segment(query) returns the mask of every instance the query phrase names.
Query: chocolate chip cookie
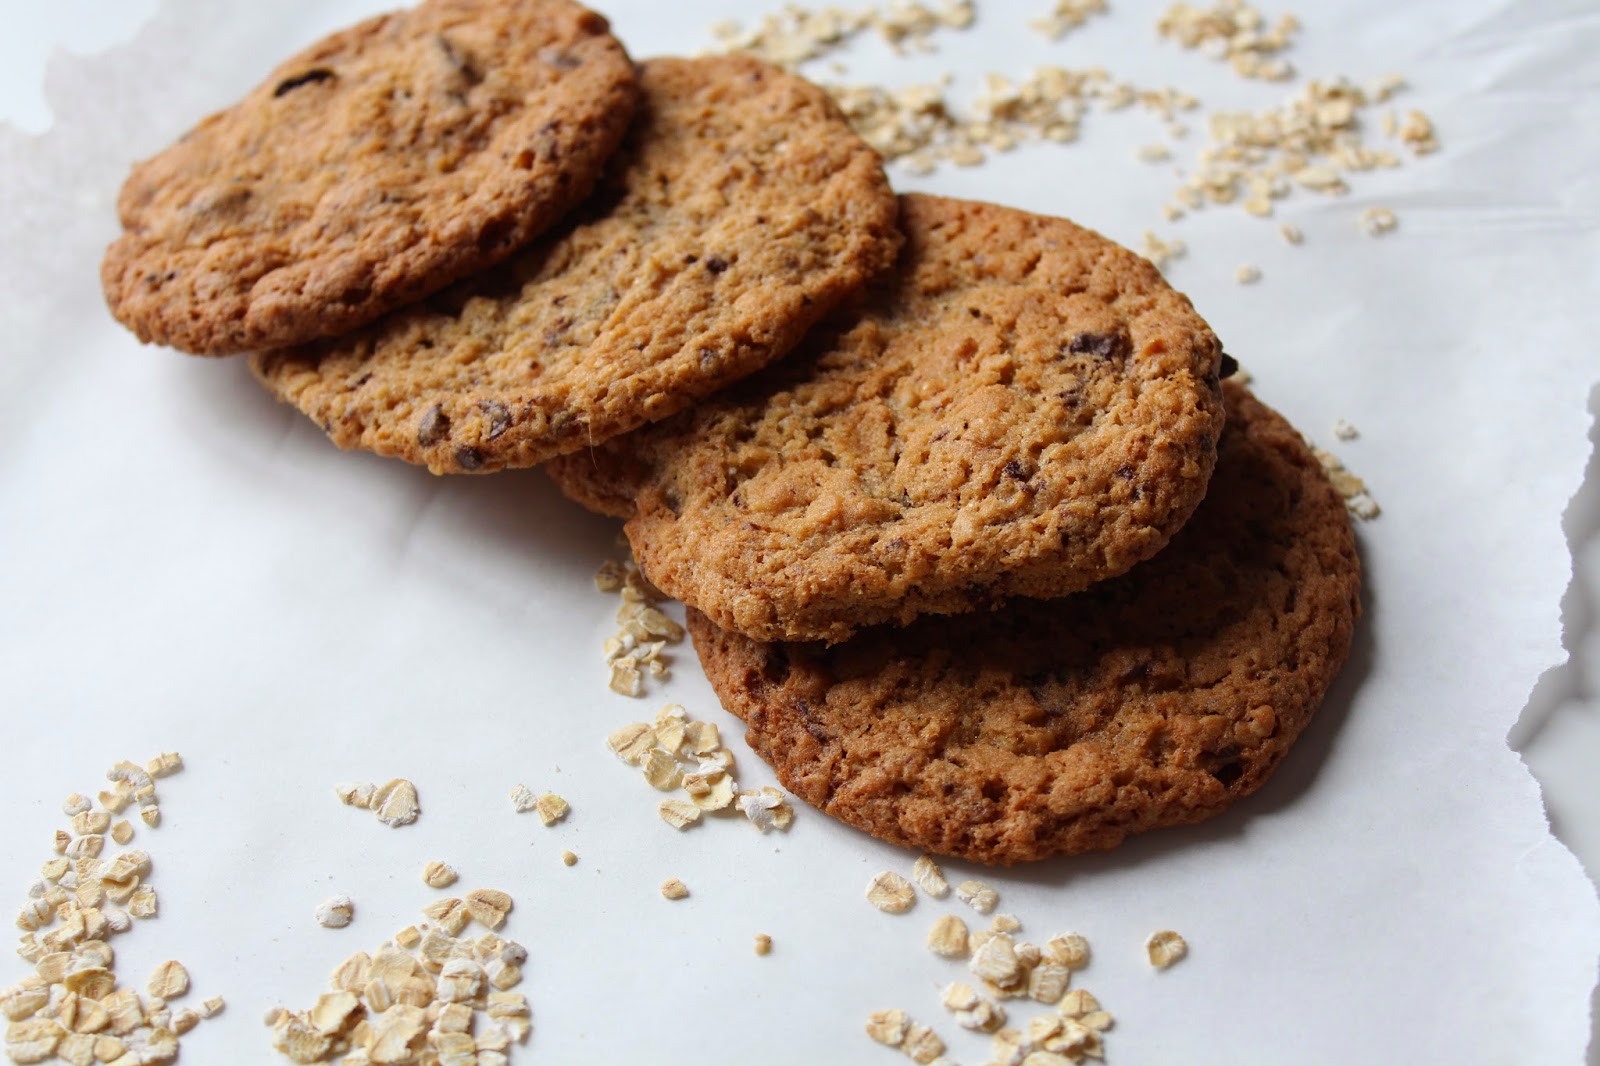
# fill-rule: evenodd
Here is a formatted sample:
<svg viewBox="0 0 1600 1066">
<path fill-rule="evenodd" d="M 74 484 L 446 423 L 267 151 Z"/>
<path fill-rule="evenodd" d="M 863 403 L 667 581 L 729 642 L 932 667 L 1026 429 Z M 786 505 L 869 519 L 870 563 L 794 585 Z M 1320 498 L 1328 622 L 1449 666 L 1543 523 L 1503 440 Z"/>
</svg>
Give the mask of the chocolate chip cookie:
<svg viewBox="0 0 1600 1066">
<path fill-rule="evenodd" d="M 337 444 L 425 464 L 435 472 L 475 472 L 532 465 L 664 418 L 786 353 L 815 322 L 890 263 L 899 245 L 894 200 L 876 153 L 858 138 L 823 91 L 775 67 L 742 56 L 693 60 L 661 59 L 642 64 L 639 115 L 600 188 L 575 221 L 494 270 L 350 336 L 253 358 L 256 373 L 271 390 L 315 419 Z"/>
<path fill-rule="evenodd" d="M 1210 494 L 1167 549 L 1124 576 L 1057 601 L 1017 601 L 995 612 L 922 620 L 904 629 L 877 628 L 842 644 L 761 644 L 717 628 L 702 613 L 690 612 L 690 630 L 708 676 L 725 705 L 749 725 L 747 739 L 792 791 L 823 811 L 885 840 L 988 863 L 1009 863 L 1114 847 L 1131 833 L 1207 819 L 1260 786 L 1311 718 L 1348 653 L 1359 608 L 1359 565 L 1345 507 L 1305 444 L 1287 422 L 1232 382 L 1225 384 L 1230 410 Z"/>
<path fill-rule="evenodd" d="M 124 234 L 110 246 L 101 268 L 110 310 L 141 338 L 206 356 L 285 346 L 347 331 L 501 260 L 552 225 L 587 194 L 626 130 L 637 92 L 633 65 L 600 16 L 569 0 L 429 0 L 413 10 L 373 18 L 315 44 L 284 63 L 234 108 L 211 116 L 167 150 L 135 166 L 117 202 Z"/>
<path fill-rule="evenodd" d="M 671 420 L 549 466 L 567 494 L 601 512 L 622 516 L 639 566 L 655 584 L 727 628 L 758 640 L 842 640 L 861 626 L 989 607 L 1006 596 L 1058 597 L 1124 572 L 1165 545 L 1205 494 L 1224 417 L 1218 382 L 1220 348 L 1212 330 L 1145 260 L 1073 222 L 982 203 L 909 195 L 901 199 L 906 247 L 894 269 L 780 365 Z"/>
</svg>

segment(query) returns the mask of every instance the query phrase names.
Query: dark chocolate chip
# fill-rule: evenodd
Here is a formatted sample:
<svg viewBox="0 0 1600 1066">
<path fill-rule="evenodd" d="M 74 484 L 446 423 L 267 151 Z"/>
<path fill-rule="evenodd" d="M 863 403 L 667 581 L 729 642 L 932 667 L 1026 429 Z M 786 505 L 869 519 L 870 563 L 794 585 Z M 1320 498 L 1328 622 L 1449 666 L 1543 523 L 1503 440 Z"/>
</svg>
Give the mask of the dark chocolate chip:
<svg viewBox="0 0 1600 1066">
<path fill-rule="evenodd" d="M 1137 471 L 1133 465 L 1129 464 L 1124 464 L 1115 469 L 1115 476 L 1122 479 L 1131 479 L 1136 475 Z"/>
<path fill-rule="evenodd" d="M 715 275 L 723 272 L 728 269 L 729 264 L 728 261 L 720 256 L 713 255 L 706 260 L 706 267 L 709 272 Z"/>
<path fill-rule="evenodd" d="M 1075 354 L 1088 354 L 1102 359 L 1125 358 L 1132 348 L 1129 338 L 1124 333 L 1098 333 L 1084 332 L 1072 337 L 1067 347 L 1068 352 Z"/>
<path fill-rule="evenodd" d="M 1239 364 L 1237 360 L 1226 352 L 1222 352 L 1220 357 L 1219 378 L 1224 379 L 1231 377 L 1239 371 Z"/>
<path fill-rule="evenodd" d="M 477 403 L 489 420 L 489 430 L 485 437 L 486 441 L 492 441 L 505 432 L 511 426 L 512 420 L 511 413 L 504 404 L 493 400 L 488 400 Z"/>
<path fill-rule="evenodd" d="M 304 73 L 285 79 L 276 86 L 273 93 L 274 98 L 280 97 L 304 85 L 335 79 L 336 75 L 333 71 L 325 68 L 315 68 Z"/>
<path fill-rule="evenodd" d="M 444 439 L 450 432 L 450 420 L 444 413 L 441 406 L 436 404 L 426 411 L 418 423 L 417 439 L 420 446 L 430 446 Z"/>
<path fill-rule="evenodd" d="M 457 464 L 462 470 L 473 471 L 482 467 L 484 461 L 482 454 L 476 448 L 469 446 L 463 446 L 456 449 L 454 457 Z"/>
<path fill-rule="evenodd" d="M 1018 480 L 1025 480 L 1027 475 L 1021 463 L 1014 459 L 1006 462 L 1003 468 L 1003 474 L 1007 477 Z"/>
</svg>

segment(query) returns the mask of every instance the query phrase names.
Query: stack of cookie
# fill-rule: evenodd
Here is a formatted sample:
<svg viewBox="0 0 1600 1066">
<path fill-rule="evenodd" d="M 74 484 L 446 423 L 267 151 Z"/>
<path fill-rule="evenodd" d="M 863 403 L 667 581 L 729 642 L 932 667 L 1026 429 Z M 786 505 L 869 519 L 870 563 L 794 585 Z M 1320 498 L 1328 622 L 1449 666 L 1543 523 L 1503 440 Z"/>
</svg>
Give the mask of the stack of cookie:
<svg viewBox="0 0 1600 1066">
<path fill-rule="evenodd" d="M 566 494 L 594 510 L 621 517 L 642 571 L 689 607 L 690 628 L 711 682 L 788 787 L 819 808 L 888 840 L 994 863 L 1114 846 L 1130 832 L 1207 817 L 1259 786 L 1304 726 L 1348 652 L 1360 578 L 1345 509 L 1296 432 L 1239 386 L 1219 383 L 1227 359 L 1207 325 L 1144 259 L 1073 223 L 986 204 L 893 194 L 878 161 L 820 89 L 774 67 L 741 57 L 631 62 L 601 17 L 567 0 L 430 0 L 335 35 L 286 62 L 247 98 L 133 171 L 118 202 L 125 233 L 108 251 L 102 277 L 113 312 L 141 337 L 207 356 L 246 351 L 261 383 L 311 416 L 337 442 L 458 474 L 544 464 Z"/>
</svg>

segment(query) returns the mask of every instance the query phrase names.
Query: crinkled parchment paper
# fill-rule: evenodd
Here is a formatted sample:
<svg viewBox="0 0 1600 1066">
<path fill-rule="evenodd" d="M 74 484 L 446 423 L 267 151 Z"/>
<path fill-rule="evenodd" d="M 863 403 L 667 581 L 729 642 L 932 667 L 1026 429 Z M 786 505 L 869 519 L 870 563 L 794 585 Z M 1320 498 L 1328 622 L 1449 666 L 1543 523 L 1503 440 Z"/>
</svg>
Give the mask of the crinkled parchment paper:
<svg viewBox="0 0 1600 1066">
<path fill-rule="evenodd" d="M 600 650 L 615 602 L 594 592 L 589 575 L 614 550 L 614 527 L 568 506 L 537 472 L 442 481 L 400 464 L 336 452 L 307 421 L 265 398 L 239 361 L 204 361 L 139 346 L 104 313 L 96 272 L 125 168 L 252 84 L 284 53 L 365 10 L 355 3 L 170 1 L 132 45 L 51 67 L 55 129 L 38 140 L 0 129 L 0 679 L 4 718 L 0 886 L 20 895 L 47 850 L 63 793 L 92 790 L 111 761 L 180 749 L 189 768 L 163 788 L 163 827 L 139 837 L 154 859 L 162 916 L 118 940 L 119 969 L 136 985 L 157 959 L 178 958 L 231 1008 L 186 1039 L 185 1061 L 267 1061 L 263 1006 L 309 1006 L 334 962 L 419 918 L 422 862 L 436 857 L 517 898 L 509 933 L 527 943 L 536 1035 L 520 1062 L 889 1062 L 860 1031 L 868 1010 L 899 1005 L 945 1034 L 955 1061 L 983 1062 L 986 1046 L 945 1019 L 934 989 L 961 971 L 921 947 L 941 901 L 886 917 L 861 899 L 869 875 L 911 859 L 803 809 L 786 837 L 722 822 L 680 835 L 657 820 L 655 794 L 603 748 L 605 732 L 674 698 L 738 736 L 684 651 L 670 686 L 637 703 L 606 691 Z M 1170 271 L 1256 378 L 1257 391 L 1366 478 L 1385 514 L 1358 531 L 1370 590 L 1355 655 L 1326 706 L 1277 776 L 1253 799 L 1212 824 L 1140 838 L 1111 854 L 984 874 L 1031 937 L 1081 930 L 1096 953 L 1082 980 L 1118 1017 L 1109 1052 L 1116 1063 L 1580 1062 L 1600 935 L 1594 887 L 1548 830 L 1536 784 L 1504 740 L 1538 675 L 1561 658 L 1557 606 L 1571 569 L 1558 520 L 1583 471 L 1600 286 L 1600 96 L 1592 90 L 1597 16 L 1578 2 L 1307 3 L 1294 63 L 1309 76 L 1406 74 L 1439 128 L 1444 152 L 1357 180 L 1345 199 L 1295 196 L 1279 214 L 1307 232 L 1299 249 L 1235 209 L 1159 223 L 1171 170 L 1135 163 L 1133 149 L 1161 133 L 1148 117 L 1092 115 L 1078 145 L 1020 150 L 981 167 L 896 182 L 1070 215 L 1129 243 L 1150 226 L 1192 248 Z M 1178 84 L 1215 106 L 1267 106 L 1285 94 L 1154 39 L 1155 6 L 1126 3 L 1055 46 L 1023 28 L 1036 5 L 989 0 L 979 27 L 912 61 L 865 43 L 851 55 L 852 79 L 905 82 L 954 69 L 968 88 L 982 71 L 1099 63 L 1142 84 Z M 707 43 L 706 24 L 757 5 L 617 0 L 608 13 L 636 55 L 690 51 Z M 425 810 L 416 826 L 392 831 L 333 799 L 336 780 L 412 778 Z M 512 812 L 505 793 L 517 781 L 567 796 L 574 814 L 553 830 Z M 1159 975 L 1141 960 L 1144 936 L 1164 926 L 1188 936 L 1191 958 Z M 356 921 L 340 932 L 314 926 L 313 906 L 335 890 L 356 899 Z M 1368 205 L 1394 208 L 1400 230 L 1374 241 L 1354 221 Z M 745 786 L 773 778 L 735 739 Z M 655 888 L 668 875 L 688 882 L 690 899 L 667 904 Z M 1359 426 L 1359 441 L 1332 442 L 1336 418 Z M 1247 261 L 1265 273 L 1252 288 L 1232 281 Z M 755 932 L 774 937 L 770 957 L 751 952 Z"/>
</svg>

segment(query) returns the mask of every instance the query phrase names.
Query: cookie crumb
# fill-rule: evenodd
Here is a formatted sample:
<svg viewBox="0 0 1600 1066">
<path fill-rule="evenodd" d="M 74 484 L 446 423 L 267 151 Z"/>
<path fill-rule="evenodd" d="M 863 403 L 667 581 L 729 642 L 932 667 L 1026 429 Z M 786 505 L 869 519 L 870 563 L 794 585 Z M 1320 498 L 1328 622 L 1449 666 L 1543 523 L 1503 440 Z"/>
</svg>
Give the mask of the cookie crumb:
<svg viewBox="0 0 1600 1066">
<path fill-rule="evenodd" d="M 577 854 L 570 850 L 563 850 L 560 855 L 560 859 L 564 865 L 570 867 L 576 864 L 578 860 Z"/>
<path fill-rule="evenodd" d="M 866 892 L 867 901 L 880 910 L 889 913 L 901 913 L 911 908 L 915 902 L 915 892 L 910 882 L 901 876 L 890 871 L 882 871 L 869 882 Z"/>
<path fill-rule="evenodd" d="M 689 891 L 684 882 L 677 878 L 669 878 L 661 883 L 660 892 L 665 899 L 675 901 L 684 899 L 689 895 Z"/>
<path fill-rule="evenodd" d="M 1187 956 L 1188 948 L 1185 938 L 1173 930 L 1161 930 L 1151 934 L 1146 943 L 1146 951 L 1150 964 L 1157 969 L 1166 970 Z"/>
<path fill-rule="evenodd" d="M 762 933 L 755 934 L 753 947 L 755 954 L 759 956 L 765 956 L 769 955 L 772 949 L 772 939 L 769 935 Z"/>
<path fill-rule="evenodd" d="M 1288 244 L 1297 246 L 1303 243 L 1304 237 L 1303 231 L 1297 226 L 1287 223 L 1280 223 L 1279 228 L 1279 233 Z"/>
<path fill-rule="evenodd" d="M 1333 436 L 1342 441 L 1351 441 L 1357 439 L 1360 435 L 1358 429 L 1351 423 L 1342 418 L 1335 421 L 1332 428 Z"/>
<path fill-rule="evenodd" d="M 349 896 L 343 895 L 336 895 L 327 898 L 317 905 L 314 918 L 321 927 L 332 929 L 343 928 L 349 925 L 353 917 L 353 903 Z"/>
<path fill-rule="evenodd" d="M 1236 281 L 1240 284 L 1248 285 L 1253 284 L 1261 279 L 1262 274 L 1259 268 L 1249 264 L 1245 264 L 1236 268 L 1234 275 Z"/>
</svg>

